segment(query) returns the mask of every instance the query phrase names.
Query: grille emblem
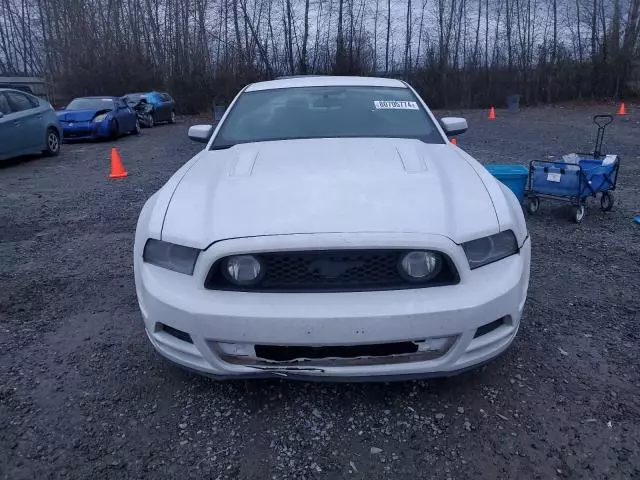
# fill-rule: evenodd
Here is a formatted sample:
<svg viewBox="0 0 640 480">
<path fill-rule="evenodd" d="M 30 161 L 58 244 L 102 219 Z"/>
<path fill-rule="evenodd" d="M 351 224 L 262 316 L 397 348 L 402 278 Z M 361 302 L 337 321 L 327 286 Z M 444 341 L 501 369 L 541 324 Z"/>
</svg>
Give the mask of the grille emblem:
<svg viewBox="0 0 640 480">
<path fill-rule="evenodd" d="M 315 260 L 308 266 L 308 270 L 312 273 L 317 273 L 321 276 L 327 278 L 338 278 L 352 268 L 358 268 L 363 266 L 365 262 L 359 261 L 344 261 L 322 260 Z"/>
</svg>

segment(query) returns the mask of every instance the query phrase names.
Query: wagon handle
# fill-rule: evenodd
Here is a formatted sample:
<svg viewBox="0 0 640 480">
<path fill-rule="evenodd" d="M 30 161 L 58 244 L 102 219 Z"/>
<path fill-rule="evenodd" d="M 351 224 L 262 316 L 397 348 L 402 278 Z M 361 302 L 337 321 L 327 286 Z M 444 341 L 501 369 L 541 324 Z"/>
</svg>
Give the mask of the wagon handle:
<svg viewBox="0 0 640 480">
<path fill-rule="evenodd" d="M 604 136 L 605 128 L 613 122 L 613 116 L 606 114 L 608 115 L 595 115 L 593 118 L 594 123 L 598 126 L 598 129 L 593 153 L 595 158 L 601 157 L 601 150 Z"/>
<path fill-rule="evenodd" d="M 593 118 L 594 123 L 600 128 L 604 128 L 614 121 L 614 119 L 612 115 L 607 114 L 605 115 L 595 115 Z"/>
</svg>

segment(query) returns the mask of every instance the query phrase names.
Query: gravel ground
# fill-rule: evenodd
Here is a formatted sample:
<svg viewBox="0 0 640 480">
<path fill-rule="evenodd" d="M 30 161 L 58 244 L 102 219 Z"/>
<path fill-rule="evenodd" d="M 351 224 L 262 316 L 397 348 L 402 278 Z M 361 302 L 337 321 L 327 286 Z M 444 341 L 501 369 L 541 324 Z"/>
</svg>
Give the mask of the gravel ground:
<svg viewBox="0 0 640 480">
<path fill-rule="evenodd" d="M 135 223 L 142 203 L 200 148 L 185 136 L 192 119 L 184 118 L 175 126 L 162 126 L 116 142 L 130 177 L 117 181 L 107 180 L 110 143 L 66 145 L 59 158 L 28 159 L 3 165 L 0 174 L 0 478 L 176 478 L 385 478 L 640 478 L 640 400 L 638 300 L 640 289 L 640 227 L 631 220 L 640 210 L 640 108 L 631 106 L 631 116 L 617 119 L 607 137 L 609 150 L 623 157 L 615 210 L 604 215 L 592 202 L 582 225 L 571 224 L 569 208 L 543 201 L 539 215 L 528 219 L 533 241 L 533 264 L 529 297 L 520 334 L 511 349 L 486 367 L 450 379 L 380 384 L 335 384 L 270 381 L 216 382 L 179 370 L 154 353 L 144 334 L 135 296 L 131 255 Z M 513 116 L 499 110 L 496 122 L 486 121 L 486 112 L 467 112 L 471 130 L 459 138 L 459 145 L 484 162 L 517 162 L 591 148 L 594 132 L 590 115 L 616 107 L 534 108 Z"/>
</svg>

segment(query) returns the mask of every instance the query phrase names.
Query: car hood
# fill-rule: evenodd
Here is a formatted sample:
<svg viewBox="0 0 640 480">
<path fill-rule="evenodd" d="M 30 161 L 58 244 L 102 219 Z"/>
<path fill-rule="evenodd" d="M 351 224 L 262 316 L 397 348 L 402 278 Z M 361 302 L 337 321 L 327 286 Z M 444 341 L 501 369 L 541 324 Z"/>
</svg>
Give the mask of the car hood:
<svg viewBox="0 0 640 480">
<path fill-rule="evenodd" d="M 439 234 L 460 242 L 498 231 L 499 225 L 491 198 L 478 174 L 457 148 L 449 144 L 433 145 L 414 140 L 394 139 L 309 139 L 240 144 L 225 150 L 203 151 L 178 183 L 167 208 L 162 229 L 162 239 L 201 248 L 223 239 L 280 234 L 396 232 Z"/>
<path fill-rule="evenodd" d="M 98 113 L 105 113 L 111 110 L 97 110 L 94 109 L 90 110 L 85 110 L 63 111 L 56 112 L 57 115 L 60 121 L 71 122 L 78 122 L 89 121 L 93 119 Z"/>
</svg>

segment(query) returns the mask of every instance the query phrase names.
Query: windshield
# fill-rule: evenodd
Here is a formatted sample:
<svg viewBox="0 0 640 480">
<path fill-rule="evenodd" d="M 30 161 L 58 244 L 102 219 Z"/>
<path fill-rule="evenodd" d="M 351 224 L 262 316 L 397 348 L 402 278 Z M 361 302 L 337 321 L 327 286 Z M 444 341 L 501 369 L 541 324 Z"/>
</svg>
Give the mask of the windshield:
<svg viewBox="0 0 640 480">
<path fill-rule="evenodd" d="M 290 139 L 366 137 L 407 138 L 418 139 L 427 143 L 443 144 L 444 140 L 426 111 L 412 92 L 406 88 L 374 87 L 331 87 L 303 87 L 247 92 L 239 97 L 222 125 L 212 145 L 212 149 L 224 148 L 240 143 Z"/>
<path fill-rule="evenodd" d="M 114 104 L 113 99 L 107 98 L 77 98 L 72 101 L 69 104 L 66 108 L 66 110 L 104 110 L 108 109 L 112 110 L 114 108 Z"/>
<path fill-rule="evenodd" d="M 134 93 L 132 94 L 128 94 L 124 97 L 125 101 L 129 104 L 133 104 L 138 103 L 143 97 L 146 101 L 146 94 L 142 93 Z"/>
</svg>

